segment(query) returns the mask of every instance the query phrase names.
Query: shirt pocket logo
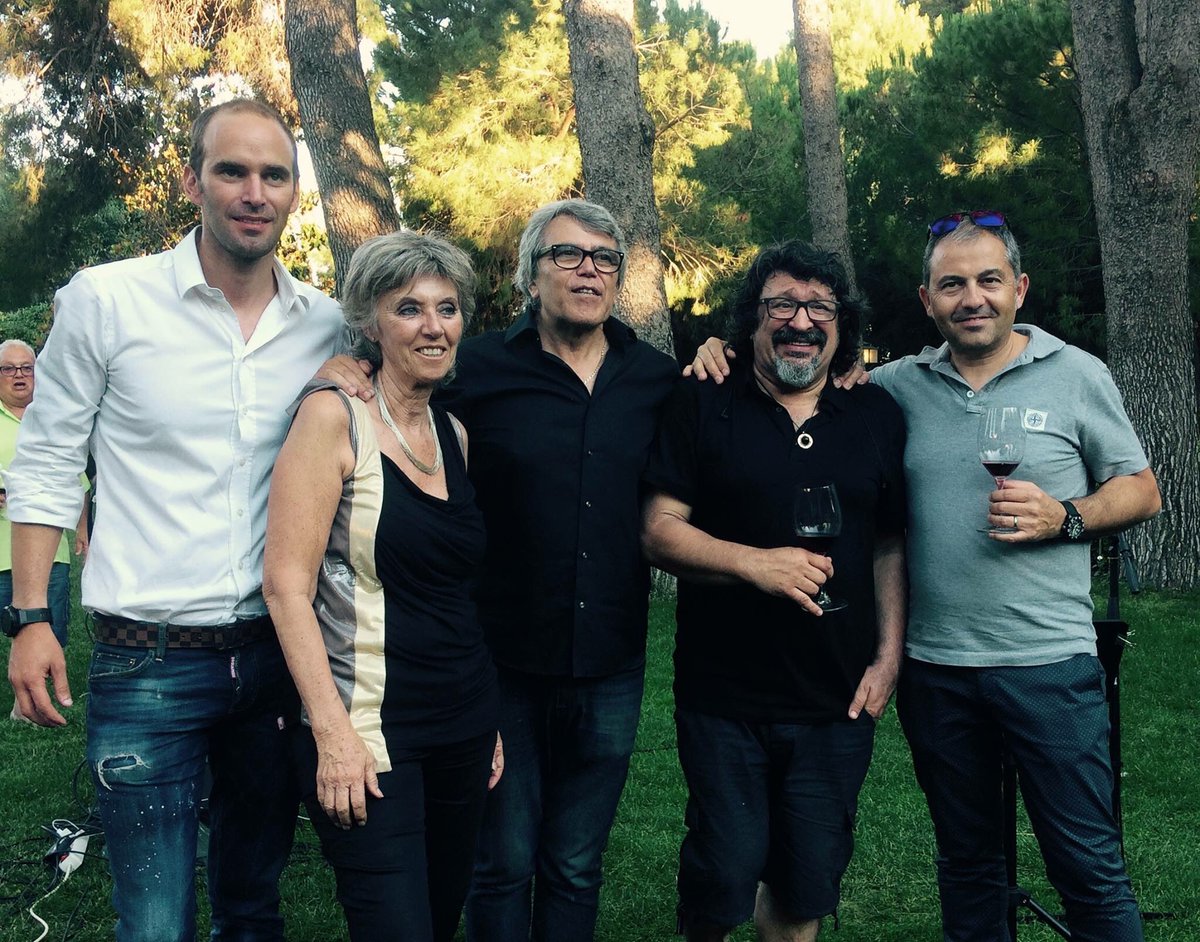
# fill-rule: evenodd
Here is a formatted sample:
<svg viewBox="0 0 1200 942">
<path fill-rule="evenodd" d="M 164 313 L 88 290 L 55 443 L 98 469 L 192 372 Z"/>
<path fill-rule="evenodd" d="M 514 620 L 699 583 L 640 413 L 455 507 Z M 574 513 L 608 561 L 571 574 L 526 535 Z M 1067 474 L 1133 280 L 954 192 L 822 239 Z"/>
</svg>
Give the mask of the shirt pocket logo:
<svg viewBox="0 0 1200 942">
<path fill-rule="evenodd" d="M 1032 409 L 1026 409 L 1024 413 L 1023 423 L 1025 430 L 1033 432 L 1040 432 L 1046 429 L 1049 414 L 1045 411 Z"/>
</svg>

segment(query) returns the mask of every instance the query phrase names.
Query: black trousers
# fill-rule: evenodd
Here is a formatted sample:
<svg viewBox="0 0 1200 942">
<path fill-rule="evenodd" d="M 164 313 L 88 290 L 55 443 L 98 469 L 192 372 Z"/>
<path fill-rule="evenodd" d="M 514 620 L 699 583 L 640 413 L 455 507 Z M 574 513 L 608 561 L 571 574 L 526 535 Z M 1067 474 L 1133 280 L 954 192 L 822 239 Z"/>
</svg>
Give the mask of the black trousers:
<svg viewBox="0 0 1200 942">
<path fill-rule="evenodd" d="M 495 730 L 463 742 L 392 754 L 393 769 L 379 777 L 382 800 L 367 795 L 367 825 L 343 830 L 332 823 L 315 798 L 316 752 L 310 729 L 305 726 L 297 737 L 297 758 L 305 802 L 325 856 L 335 870 L 338 898 L 344 910 L 351 942 L 451 942 L 455 934 L 471 879 L 477 835 L 481 824 L 496 737 Z"/>
</svg>

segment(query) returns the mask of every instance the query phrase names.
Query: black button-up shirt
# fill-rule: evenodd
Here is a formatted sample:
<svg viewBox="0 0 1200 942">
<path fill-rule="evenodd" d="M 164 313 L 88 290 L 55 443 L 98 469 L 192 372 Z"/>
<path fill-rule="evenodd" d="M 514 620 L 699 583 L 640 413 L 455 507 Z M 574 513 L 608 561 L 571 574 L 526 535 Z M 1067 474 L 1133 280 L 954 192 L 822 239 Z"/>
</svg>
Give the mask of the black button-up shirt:
<svg viewBox="0 0 1200 942">
<path fill-rule="evenodd" d="M 661 409 L 678 377 L 676 362 L 635 337 L 631 328 L 610 317 L 603 327 L 610 347 L 590 393 L 568 365 L 542 349 L 533 319 L 523 316 L 505 332 L 492 332 L 464 341 L 458 353 L 456 378 L 440 393 L 442 403 L 466 425 L 469 438 L 469 471 L 488 530 L 488 549 L 477 596 L 480 614 L 496 663 L 513 669 L 553 676 L 598 677 L 636 668 L 644 662 L 650 572 L 640 550 L 641 475 L 645 468 Z"/>
<path fill-rule="evenodd" d="M 792 600 L 769 595 L 748 584 L 720 585 L 678 580 L 675 702 L 696 711 L 752 722 L 826 722 L 843 720 L 860 678 L 875 654 L 877 634 L 873 565 L 876 534 L 903 534 L 906 508 L 902 461 L 906 431 L 900 408 L 884 390 L 870 384 L 843 391 L 828 383 L 820 396 L 819 410 L 801 428 L 812 438 L 811 447 L 801 448 L 789 414 L 757 387 L 749 369 L 736 367 L 725 384 L 683 382 L 667 407 L 646 477 L 651 490 L 668 493 L 692 507 L 690 524 L 716 538 L 759 548 L 799 545 L 793 525 L 793 501 L 798 484 L 835 483 L 844 518 L 839 536 L 827 541 L 835 572 L 827 591 L 850 602 L 846 609 L 811 617 Z M 753 354 L 746 349 L 738 363 L 749 362 Z"/>
</svg>

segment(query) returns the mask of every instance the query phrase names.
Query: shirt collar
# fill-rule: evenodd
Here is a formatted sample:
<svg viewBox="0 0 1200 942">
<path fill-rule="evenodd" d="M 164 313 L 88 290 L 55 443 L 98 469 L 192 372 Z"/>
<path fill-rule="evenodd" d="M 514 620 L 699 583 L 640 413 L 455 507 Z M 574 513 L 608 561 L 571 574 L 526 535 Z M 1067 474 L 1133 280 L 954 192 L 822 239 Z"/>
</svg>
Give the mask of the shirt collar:
<svg viewBox="0 0 1200 942">
<path fill-rule="evenodd" d="M 205 278 L 198 254 L 198 243 L 201 227 L 197 226 L 186 235 L 171 252 L 178 294 L 181 299 L 194 290 L 213 290 Z M 278 257 L 272 259 L 278 300 L 284 316 L 289 316 L 298 305 L 301 314 L 308 309 L 310 299 L 296 291 L 296 285 Z"/>
<path fill-rule="evenodd" d="M 604 322 L 602 326 L 605 336 L 611 348 L 621 351 L 637 342 L 636 332 L 629 326 L 611 314 Z M 526 309 L 505 332 L 504 341 L 506 345 L 518 341 L 539 344 L 536 321 Z"/>
<path fill-rule="evenodd" d="M 731 377 L 737 380 L 735 388 L 740 396 L 765 403 L 776 404 L 775 400 L 758 385 L 752 368 L 739 369 L 736 365 L 732 369 Z M 835 386 L 831 378 L 828 378 L 819 396 L 819 412 L 841 411 L 847 404 L 850 391 Z"/>
<path fill-rule="evenodd" d="M 21 419 L 14 414 L 4 402 L 0 399 L 0 414 L 6 416 L 16 422 L 20 423 Z"/>
<path fill-rule="evenodd" d="M 1032 324 L 1013 324 L 1013 330 L 1028 337 L 1028 342 L 1024 350 L 1002 369 L 1006 370 L 1014 366 L 1044 358 L 1063 348 L 1067 344 L 1062 340 Z M 952 363 L 949 344 L 944 342 L 938 347 L 927 346 L 914 358 L 917 364 L 928 368 L 935 372 L 957 372 Z"/>
</svg>

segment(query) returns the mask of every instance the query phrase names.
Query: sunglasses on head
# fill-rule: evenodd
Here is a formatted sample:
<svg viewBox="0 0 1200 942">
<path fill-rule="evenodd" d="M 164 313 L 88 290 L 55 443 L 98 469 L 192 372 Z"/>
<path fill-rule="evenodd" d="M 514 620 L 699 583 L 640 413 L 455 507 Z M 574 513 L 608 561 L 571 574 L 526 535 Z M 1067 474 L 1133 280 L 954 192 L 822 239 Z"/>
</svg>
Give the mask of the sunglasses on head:
<svg viewBox="0 0 1200 942">
<path fill-rule="evenodd" d="M 939 218 L 930 223 L 928 228 L 930 237 L 935 238 L 943 236 L 957 229 L 964 220 L 970 219 L 976 226 L 989 229 L 999 229 L 1007 226 L 1005 214 L 994 211 L 977 211 L 957 212 Z"/>
</svg>

